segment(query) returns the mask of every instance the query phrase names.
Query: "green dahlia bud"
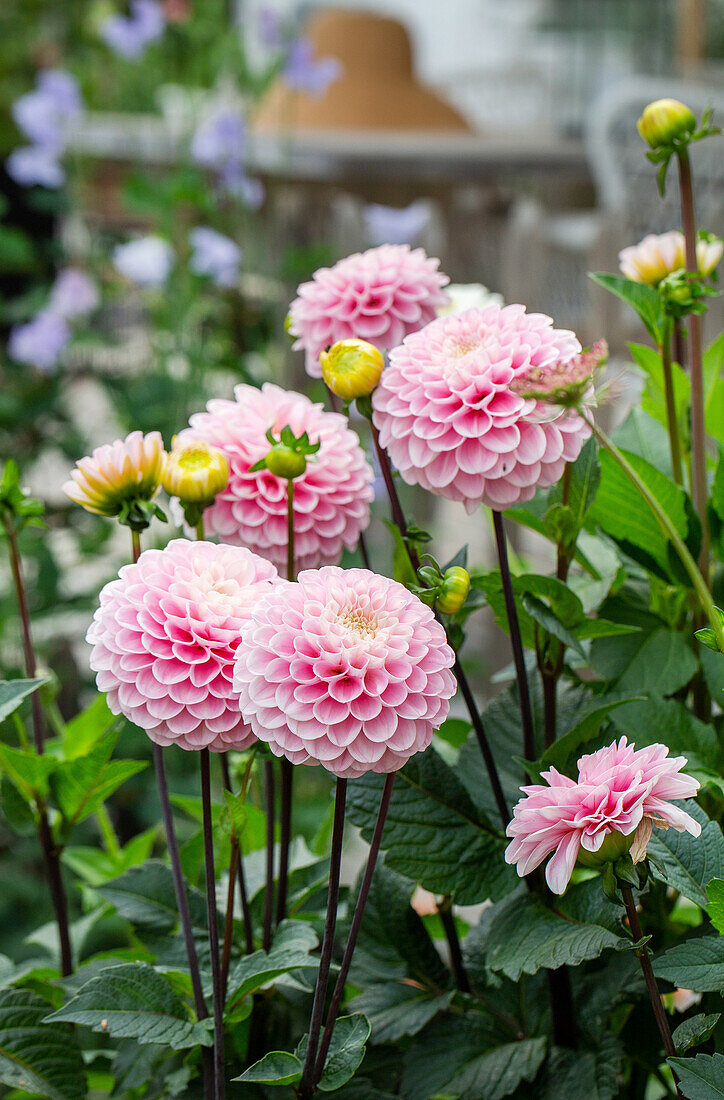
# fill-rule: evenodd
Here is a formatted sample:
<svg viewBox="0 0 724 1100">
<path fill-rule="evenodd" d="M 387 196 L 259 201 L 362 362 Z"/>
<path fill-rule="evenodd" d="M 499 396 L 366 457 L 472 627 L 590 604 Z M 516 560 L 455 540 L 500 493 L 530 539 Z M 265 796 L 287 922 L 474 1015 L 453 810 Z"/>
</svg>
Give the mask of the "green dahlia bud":
<svg viewBox="0 0 724 1100">
<path fill-rule="evenodd" d="M 307 463 L 305 456 L 299 452 L 284 444 L 278 442 L 271 449 L 266 457 L 265 464 L 267 469 L 276 476 L 290 480 L 297 478 L 305 472 Z"/>
<path fill-rule="evenodd" d="M 319 355 L 323 379 L 332 392 L 346 401 L 369 396 L 377 386 L 384 367 L 384 357 L 377 347 L 370 343 L 359 339 L 346 339 L 337 342 Z"/>
<path fill-rule="evenodd" d="M 637 124 L 640 135 L 654 150 L 670 145 L 674 140 L 685 138 L 696 130 L 696 120 L 694 114 L 685 104 L 673 99 L 661 99 L 649 104 L 645 109 Z"/>
<path fill-rule="evenodd" d="M 221 491 L 226 488 L 229 476 L 229 467 L 225 453 L 202 440 L 185 445 L 174 446 L 167 459 L 162 480 L 163 487 L 169 495 L 179 498 L 182 504 L 189 503 L 210 505 Z"/>
<path fill-rule="evenodd" d="M 451 615 L 457 613 L 465 604 L 470 588 L 470 576 L 464 568 L 455 565 L 445 571 L 435 604 L 435 608 L 442 613 Z"/>
</svg>

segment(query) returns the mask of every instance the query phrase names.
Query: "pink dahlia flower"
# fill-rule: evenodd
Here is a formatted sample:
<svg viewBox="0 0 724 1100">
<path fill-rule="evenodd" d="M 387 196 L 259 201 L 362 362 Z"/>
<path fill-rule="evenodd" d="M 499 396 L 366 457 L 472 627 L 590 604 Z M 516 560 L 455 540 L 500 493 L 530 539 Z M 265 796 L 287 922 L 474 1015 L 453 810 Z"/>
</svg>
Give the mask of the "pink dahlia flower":
<svg viewBox="0 0 724 1100">
<path fill-rule="evenodd" d="M 422 249 L 411 250 L 409 246 L 386 244 L 345 258 L 332 267 L 319 269 L 311 280 L 298 287 L 298 296 L 291 305 L 289 333 L 297 338 L 294 348 L 306 351 L 306 370 L 312 377 L 321 377 L 319 355 L 326 347 L 343 339 L 358 338 L 368 341 L 384 352 L 400 344 L 405 336 L 420 329 L 435 318 L 437 310 L 449 302 L 442 288 L 449 282 L 449 277 L 438 271 L 439 260 L 428 257 Z"/>
<path fill-rule="evenodd" d="M 221 450 L 228 458 L 230 473 L 227 487 L 204 514 L 206 529 L 228 543 L 242 545 L 271 560 L 281 571 L 286 562 L 287 532 L 287 482 L 265 469 L 251 473 L 250 468 L 271 450 L 266 434 L 270 428 L 276 438 L 287 424 L 297 438 L 306 430 L 312 443 L 320 441 L 320 450 L 308 460 L 306 470 L 294 483 L 295 564 L 297 570 L 339 562 L 344 546 L 352 550 L 369 522 L 373 474 L 356 434 L 349 429 L 346 418 L 311 402 L 307 397 L 267 383 L 260 390 L 244 384 L 235 388 L 235 401 L 215 399 L 208 402 L 207 411 L 191 416 L 191 427 L 178 435 L 177 446 L 202 440 Z"/>
<path fill-rule="evenodd" d="M 573 332 L 553 328 L 551 318 L 540 314 L 526 314 L 524 305 L 491 306 L 442 317 L 410 336 L 389 354 L 389 363 L 373 396 L 374 422 L 379 431 L 381 443 L 406 482 L 421 485 L 433 494 L 464 503 L 470 513 L 482 502 L 499 512 L 533 497 L 537 488 L 550 486 L 560 479 L 566 462 L 576 459 L 591 429 L 576 411 L 551 408 L 550 404 L 516 394 L 511 386 L 516 378 L 573 360 L 582 350 Z"/>
<path fill-rule="evenodd" d="M 164 746 L 175 744 L 185 749 L 244 750 L 255 740 L 239 709 L 239 696 L 232 684 L 234 661 L 241 631 L 254 605 L 272 586 L 277 576 L 273 565 L 242 548 L 180 539 L 170 542 L 164 550 L 149 549 L 142 553 L 137 563 L 121 568 L 118 579 L 105 585 L 87 639 L 93 646 L 90 663 L 113 714 L 121 713 L 147 732 L 152 741 Z"/>
<path fill-rule="evenodd" d="M 506 862 L 517 865 L 518 874 L 525 876 L 553 853 L 546 867 L 546 879 L 552 891 L 558 894 L 565 892 L 577 859 L 589 866 L 596 866 L 630 852 L 635 863 L 644 858 L 653 827 L 672 828 L 698 836 L 702 829 L 697 821 L 669 800 L 692 798 L 700 787 L 698 781 L 680 772 L 687 762 L 685 757 L 668 758 L 668 747 L 658 744 L 638 750 L 623 737 L 620 741 L 579 759 L 577 781 L 562 775 L 554 768 L 541 774 L 547 785 L 537 784 L 521 788 L 524 796 L 516 806 L 506 834 L 512 839 L 505 853 Z"/>
<path fill-rule="evenodd" d="M 401 584 L 363 569 L 326 568 L 302 573 L 296 583 L 282 582 L 257 602 L 238 648 L 234 679 L 242 709 L 258 738 L 268 742 L 273 752 L 296 763 L 319 763 L 339 777 L 354 778 L 369 772 L 392 772 L 430 744 L 433 731 L 445 720 L 456 684 L 451 670 L 455 657 L 433 612 Z"/>
</svg>

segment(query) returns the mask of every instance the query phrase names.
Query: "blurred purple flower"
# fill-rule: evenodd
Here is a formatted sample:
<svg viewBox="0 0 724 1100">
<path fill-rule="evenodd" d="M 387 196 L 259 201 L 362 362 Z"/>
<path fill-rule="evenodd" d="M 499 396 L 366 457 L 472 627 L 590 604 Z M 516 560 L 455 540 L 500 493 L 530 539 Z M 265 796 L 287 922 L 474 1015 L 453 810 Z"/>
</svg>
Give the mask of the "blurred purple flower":
<svg viewBox="0 0 724 1100">
<path fill-rule="evenodd" d="M 428 223 L 430 216 L 429 205 L 423 200 L 418 200 L 403 208 L 395 208 L 377 204 L 370 204 L 366 206 L 363 213 L 366 233 L 370 243 L 374 246 L 386 244 L 415 244 Z"/>
<path fill-rule="evenodd" d="M 326 92 L 330 85 L 339 79 L 344 71 L 340 61 L 332 56 L 315 60 L 313 44 L 308 38 L 301 37 L 291 43 L 283 69 L 284 80 L 290 88 L 321 98 Z"/>
<path fill-rule="evenodd" d="M 21 186 L 27 187 L 37 185 L 49 188 L 59 188 L 65 180 L 65 174 L 58 160 L 59 149 L 40 145 L 17 147 L 8 157 L 5 164 L 8 174 Z"/>
<path fill-rule="evenodd" d="M 18 362 L 34 366 L 43 373 L 51 373 L 56 366 L 61 353 L 70 336 L 70 331 L 66 320 L 51 310 L 47 309 L 38 313 L 28 323 L 14 326 L 11 330 L 8 343 L 8 354 Z"/>
<path fill-rule="evenodd" d="M 228 163 L 239 164 L 244 161 L 246 149 L 246 123 L 240 111 L 234 108 L 222 107 L 202 121 L 195 131 L 191 143 L 191 156 L 196 163 L 208 167 L 221 167 Z"/>
<path fill-rule="evenodd" d="M 257 210 L 262 206 L 265 196 L 264 184 L 259 180 L 248 175 L 242 161 L 229 161 L 220 168 L 218 177 L 220 185 L 226 193 L 240 200 L 252 210 Z"/>
<path fill-rule="evenodd" d="M 81 113 L 83 105 L 81 94 L 77 80 L 69 73 L 63 70 L 53 69 L 46 69 L 40 71 L 37 77 L 37 88 L 43 94 L 52 98 L 59 114 L 66 118 L 71 118 Z"/>
<path fill-rule="evenodd" d="M 161 37 L 165 28 L 166 20 L 161 4 L 156 0 L 130 0 L 131 16 L 117 14 L 109 16 L 100 27 L 100 35 L 107 45 L 116 53 L 129 60 L 135 60 L 142 54 L 149 43 Z"/>
<path fill-rule="evenodd" d="M 283 40 L 281 20 L 277 11 L 271 7 L 265 5 L 258 11 L 257 24 L 258 34 L 261 44 L 270 49 L 278 49 L 282 46 Z"/>
<path fill-rule="evenodd" d="M 67 121 L 79 115 L 82 105 L 78 83 L 70 74 L 61 70 L 43 70 L 38 76 L 35 89 L 19 98 L 12 104 L 11 113 L 18 128 L 35 144 L 60 148 L 64 140 L 64 126 Z"/>
<path fill-rule="evenodd" d="M 59 272 L 51 289 L 48 308 L 52 312 L 67 319 L 77 318 L 93 312 L 99 304 L 100 298 L 97 284 L 85 271 L 74 267 L 69 267 Z"/>
<path fill-rule="evenodd" d="M 154 288 L 162 286 L 168 277 L 175 258 L 174 251 L 168 242 L 157 236 L 146 236 L 115 247 L 113 254 L 112 261 L 117 270 L 127 279 L 141 287 Z"/>
<path fill-rule="evenodd" d="M 195 274 L 209 276 L 218 286 L 229 287 L 238 282 L 239 270 L 242 254 L 238 245 L 229 238 L 208 227 L 197 227 L 191 230 L 190 237 L 193 252 L 190 262 L 191 269 Z"/>
</svg>

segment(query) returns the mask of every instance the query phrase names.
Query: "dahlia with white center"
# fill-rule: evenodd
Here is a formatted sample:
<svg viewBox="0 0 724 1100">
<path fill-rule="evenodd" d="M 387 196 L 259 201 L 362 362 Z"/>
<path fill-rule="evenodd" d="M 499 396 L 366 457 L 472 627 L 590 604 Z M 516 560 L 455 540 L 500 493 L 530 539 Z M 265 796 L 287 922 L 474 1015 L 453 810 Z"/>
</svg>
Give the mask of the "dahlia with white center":
<svg viewBox="0 0 724 1100">
<path fill-rule="evenodd" d="M 100 691 L 106 692 L 110 711 L 122 714 L 146 731 L 153 742 L 165 746 L 175 744 L 184 749 L 245 750 L 255 739 L 240 710 L 238 693 L 232 685 L 233 665 L 241 633 L 255 605 L 272 587 L 278 577 L 273 565 L 242 548 L 178 539 L 169 543 L 164 550 L 146 549 L 136 563 L 121 568 L 118 579 L 105 586 L 86 640 L 93 645 L 90 661 Z"/>
<path fill-rule="evenodd" d="M 428 257 L 422 249 L 411 250 L 409 246 L 387 244 L 345 258 L 330 268 L 320 268 L 310 281 L 299 286 L 297 298 L 291 303 L 289 333 L 297 339 L 294 348 L 305 350 L 306 371 L 313 377 L 321 377 L 319 355 L 327 347 L 341 340 L 352 338 L 364 339 L 384 352 L 401 343 L 404 337 L 428 324 L 448 301 L 443 289 L 450 279 L 438 270 L 439 260 Z"/>
<path fill-rule="evenodd" d="M 532 498 L 538 487 L 549 487 L 560 479 L 566 463 L 576 459 L 591 428 L 575 410 L 554 409 L 547 403 L 514 393 L 513 382 L 533 369 L 542 371 L 573 360 L 582 350 L 573 332 L 554 328 L 549 316 L 526 313 L 524 305 L 490 306 L 440 318 L 410 336 L 389 354 L 389 363 L 373 396 L 374 423 L 380 434 L 380 442 L 406 482 L 421 485 L 433 494 L 464 503 L 470 513 L 482 503 L 500 511 Z"/>
<path fill-rule="evenodd" d="M 236 659 L 233 685 L 239 693 L 241 708 L 257 737 L 269 744 L 272 752 L 295 763 L 318 763 L 340 778 L 356 778 L 370 771 L 385 773 L 399 769 L 411 756 L 429 746 L 433 732 L 445 720 L 456 685 L 451 671 L 455 656 L 431 610 L 401 584 L 363 569 L 327 568 L 302 572 L 296 583 L 282 582 L 259 600 L 244 628 Z"/>
<path fill-rule="evenodd" d="M 265 469 L 254 471 L 250 469 L 270 452 L 269 429 L 276 439 L 287 424 L 297 438 L 307 431 L 311 443 L 321 442 L 319 451 L 308 460 L 305 472 L 294 480 L 295 566 L 297 570 L 338 563 L 345 547 L 352 550 L 369 522 L 373 475 L 358 438 L 342 415 L 328 412 L 302 395 L 267 383 L 260 390 L 244 384 L 235 387 L 235 401 L 216 399 L 209 401 L 206 412 L 194 414 L 176 442 L 180 446 L 201 440 L 223 451 L 229 463 L 229 479 L 226 487 L 204 514 L 206 532 L 219 535 L 224 542 L 245 546 L 273 562 L 281 570 L 286 564 L 287 536 L 287 481 Z"/>
</svg>

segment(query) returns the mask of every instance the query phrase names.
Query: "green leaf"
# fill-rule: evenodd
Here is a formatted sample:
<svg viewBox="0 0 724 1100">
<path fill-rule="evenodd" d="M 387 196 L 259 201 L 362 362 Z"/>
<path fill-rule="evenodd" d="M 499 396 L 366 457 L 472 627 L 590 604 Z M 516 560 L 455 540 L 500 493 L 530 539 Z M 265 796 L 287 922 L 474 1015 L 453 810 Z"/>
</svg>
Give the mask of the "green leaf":
<svg viewBox="0 0 724 1100">
<path fill-rule="evenodd" d="M 677 1054 L 682 1055 L 688 1050 L 703 1043 L 710 1037 L 720 1018 L 720 1013 L 713 1014 L 699 1014 L 684 1021 L 675 1029 L 672 1036 Z"/>
<path fill-rule="evenodd" d="M 155 837 L 155 828 L 149 828 L 131 839 L 121 850 L 120 854 L 110 853 L 96 847 L 75 845 L 64 848 L 61 857 L 64 863 L 92 887 L 102 886 L 131 868 L 140 865 L 149 859 Z"/>
<path fill-rule="evenodd" d="M 10 1088 L 38 1094 L 51 1100 L 83 1100 L 86 1095 L 86 1080 L 83 1062 L 72 1028 L 65 1026 L 50 1025 L 44 1021 L 50 1005 L 31 991 L 22 989 L 5 989 L 0 992 L 0 1081 Z"/>
<path fill-rule="evenodd" d="M 581 602 L 568 586 L 556 578 L 534 574 L 523 574 L 513 578 L 513 586 L 524 647 L 535 648 L 534 620 L 528 612 L 523 602 L 524 593 L 546 602 L 563 627 L 572 629 L 585 619 Z M 493 611 L 497 625 L 507 632 L 509 629 L 500 573 L 493 571 L 486 574 L 476 574 L 471 577 L 471 586 L 484 592 L 488 603 Z"/>
<path fill-rule="evenodd" d="M 371 984 L 358 996 L 351 1001 L 349 1007 L 364 1014 L 370 1023 L 375 1044 L 395 1042 L 404 1036 L 414 1036 L 438 1014 L 448 1008 L 455 994 L 453 989 L 441 994 L 408 979 L 386 981 Z"/>
<path fill-rule="evenodd" d="M 649 854 L 653 856 L 656 862 L 651 868 L 655 878 L 661 877 L 656 863 L 662 866 L 666 883 L 703 908 L 707 906 L 706 885 L 714 878 L 724 878 L 724 837 L 718 823 L 710 820 L 702 809 L 692 800 L 682 804 L 688 813 L 702 825 L 702 833 L 697 839 L 686 832 L 678 832 L 673 829 L 663 830 L 655 829 L 648 847 Z"/>
<path fill-rule="evenodd" d="M 710 919 L 715 928 L 724 936 L 724 879 L 716 878 L 710 881 L 706 886 L 706 893 L 708 898 L 707 911 Z"/>
<path fill-rule="evenodd" d="M 676 986 L 700 992 L 724 992 L 724 938 L 717 936 L 704 936 L 690 939 L 676 944 L 654 960 L 654 971 L 657 977 L 671 981 Z"/>
<path fill-rule="evenodd" d="M 28 696 L 32 694 L 48 681 L 48 676 L 31 679 L 19 679 L 8 681 L 0 681 L 0 723 L 12 714 Z"/>
<path fill-rule="evenodd" d="M 113 792 L 129 778 L 148 767 L 144 761 L 109 761 L 117 739 L 117 733 L 111 732 L 86 755 L 60 762 L 54 771 L 51 781 L 51 790 L 54 801 L 64 817 L 67 830 L 84 820 L 98 809 Z"/>
<path fill-rule="evenodd" d="M 153 933 L 169 933 L 177 926 L 179 918 L 171 868 L 160 860 L 149 860 L 139 867 L 134 867 L 118 878 L 100 888 L 99 892 L 116 908 L 117 912 L 133 924 Z M 199 928 L 206 928 L 206 905 L 203 897 L 197 890 L 187 887 L 192 921 Z"/>
<path fill-rule="evenodd" d="M 135 1038 L 140 1044 L 155 1043 L 170 1046 L 174 1051 L 201 1045 L 212 1045 L 213 1039 L 207 1024 L 193 1021 L 186 1006 L 165 977 L 148 964 L 138 962 L 108 968 L 86 983 L 70 1001 L 59 1010 L 47 1017 L 47 1021 L 65 1021 L 90 1027 L 94 1032 L 107 1033 L 118 1038 Z"/>
<path fill-rule="evenodd" d="M 665 741 L 672 756 L 683 755 L 687 757 L 688 763 L 684 770 L 690 771 L 695 768 L 716 767 L 719 751 L 717 734 L 713 727 L 697 719 L 682 701 L 655 697 L 639 701 L 633 701 L 622 706 L 612 716 L 613 722 L 619 732 L 627 735 L 637 748 L 658 743 L 662 741 L 662 730 L 666 730 Z"/>
<path fill-rule="evenodd" d="M 255 1063 L 239 1076 L 231 1079 L 235 1082 L 262 1084 L 272 1086 L 294 1086 L 301 1080 L 303 1065 L 300 1059 L 293 1054 L 283 1051 L 275 1051 L 269 1053 Z"/>
<path fill-rule="evenodd" d="M 440 738 L 454 748 L 460 748 L 465 742 L 472 727 L 469 721 L 458 718 L 448 718 L 436 732 L 436 736 Z"/>
<path fill-rule="evenodd" d="M 701 1053 L 692 1058 L 669 1058 L 669 1064 L 678 1076 L 681 1093 L 689 1100 L 714 1100 L 724 1097 L 724 1054 L 705 1055 Z"/>
<path fill-rule="evenodd" d="M 38 755 L 32 750 L 27 751 L 16 749 L 0 743 L 0 768 L 15 785 L 20 793 L 29 801 L 37 797 L 46 797 L 49 787 L 49 777 L 58 764 L 56 759 L 48 755 Z"/>
<path fill-rule="evenodd" d="M 642 408 L 668 430 L 668 415 L 666 402 L 664 378 L 661 356 L 657 349 L 631 342 L 628 346 L 637 365 L 643 370 L 647 377 L 647 383 L 641 403 Z M 690 400 L 690 384 L 688 376 L 678 363 L 671 363 L 675 409 L 677 414 L 677 421 L 681 424 L 683 411 L 689 408 Z M 666 470 L 667 474 L 671 472 L 669 463 Z"/>
<path fill-rule="evenodd" d="M 341 1087 L 352 1077 L 363 1060 L 366 1049 L 365 1045 L 370 1033 L 370 1023 L 361 1013 L 338 1018 L 333 1032 L 329 1050 L 325 1063 L 324 1071 L 318 1085 L 319 1090 L 323 1092 L 332 1092 Z"/>
<path fill-rule="evenodd" d="M 445 1017 L 433 1022 L 417 1038 L 405 1057 L 401 1094 L 407 1100 L 429 1100 L 439 1094 L 445 1094 L 460 1100 L 499 1100 L 511 1093 L 524 1081 L 532 1082 L 545 1056 L 546 1040 L 542 1037 L 513 1042 L 500 1034 L 488 1018 L 479 1013 L 471 1013 L 463 1017 Z"/>
<path fill-rule="evenodd" d="M 524 593 L 522 599 L 523 606 L 532 619 L 547 632 L 572 649 L 585 659 L 585 654 L 575 634 L 565 627 L 550 608 L 539 598 L 528 593 Z"/>
<path fill-rule="evenodd" d="M 590 519 L 618 543 L 625 552 L 664 579 L 689 584 L 688 579 L 652 512 L 630 480 L 607 451 L 601 451 L 601 481 L 596 499 L 589 513 Z M 689 537 L 691 520 L 690 503 L 686 493 L 648 461 L 630 451 L 622 450 L 623 455 L 641 478 L 695 556 L 699 549 Z"/>
<path fill-rule="evenodd" d="M 611 1100 L 619 1095 L 619 1079 L 622 1061 L 622 1047 L 615 1037 L 604 1032 L 601 1036 L 600 1046 L 594 1050 L 575 1051 L 554 1047 L 546 1066 L 541 1085 L 540 1093 L 536 1093 L 537 1100 L 606 1100 Z"/>
<path fill-rule="evenodd" d="M 558 738 L 545 752 L 539 763 L 539 770 L 543 771 L 552 766 L 561 770 L 574 753 L 580 756 L 579 749 L 597 736 L 605 720 L 618 708 L 628 707 L 637 700 L 635 696 L 628 695 L 609 694 L 592 698 L 583 713 L 568 732 Z"/>
<path fill-rule="evenodd" d="M 592 436 L 584 445 L 577 459 L 569 468 L 569 482 L 566 506 L 570 509 L 576 529 L 581 530 L 588 511 L 595 499 L 600 481 L 600 467 L 597 444 Z M 562 482 L 551 490 L 549 497 L 549 505 L 562 502 Z"/>
<path fill-rule="evenodd" d="M 518 891 L 496 906 L 487 938 L 486 965 L 491 970 L 499 972 L 516 982 L 522 974 L 535 974 L 540 968 L 555 969 L 563 965 L 576 965 L 582 961 L 598 957 L 606 948 L 616 948 L 622 941 L 623 932 L 620 923 L 620 908 L 605 900 L 598 879 L 569 887 L 565 895 L 552 901 L 549 908 L 537 895 Z"/>
<path fill-rule="evenodd" d="M 590 273 L 590 277 L 594 282 L 608 290 L 625 302 L 637 313 L 649 333 L 658 345 L 660 342 L 660 337 L 663 320 L 663 313 L 661 299 L 659 293 L 653 288 L 616 274 L 604 273 Z"/>
<path fill-rule="evenodd" d="M 285 920 L 279 926 L 269 953 L 259 950 L 240 960 L 229 975 L 227 1001 L 230 1005 L 281 975 L 302 968 L 317 968 L 320 960 L 311 953 L 316 949 L 318 942 L 316 933 L 310 925 L 297 921 Z"/>
<path fill-rule="evenodd" d="M 667 696 L 672 695 L 687 685 L 698 669 L 697 659 L 681 633 L 661 628 L 649 636 L 635 655 L 616 685 L 620 692 L 640 693 L 647 692 L 656 695 Z"/>
<path fill-rule="evenodd" d="M 122 720 L 119 716 L 113 715 L 108 707 L 105 695 L 99 694 L 90 706 L 66 723 L 62 738 L 62 743 L 65 759 L 69 760 L 86 755 L 113 729 L 120 726 Z"/>
<path fill-rule="evenodd" d="M 503 896 L 516 880 L 503 860 L 504 838 L 493 829 L 474 806 L 468 794 L 451 769 L 432 748 L 413 757 L 397 775 L 382 841 L 388 866 L 436 893 L 454 895 L 458 904 L 470 904 Z M 373 831 L 385 777 L 370 773 L 351 784 L 347 795 L 347 813 L 349 821 L 361 828 L 364 838 L 370 840 Z"/>
</svg>

